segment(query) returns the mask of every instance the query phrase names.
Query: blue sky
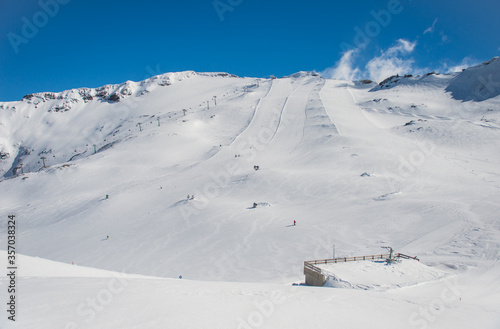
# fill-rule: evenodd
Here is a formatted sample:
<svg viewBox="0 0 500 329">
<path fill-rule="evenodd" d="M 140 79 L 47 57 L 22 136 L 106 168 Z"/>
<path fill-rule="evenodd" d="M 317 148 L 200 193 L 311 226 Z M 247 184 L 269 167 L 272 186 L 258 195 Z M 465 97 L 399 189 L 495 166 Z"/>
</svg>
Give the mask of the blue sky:
<svg viewBox="0 0 500 329">
<path fill-rule="evenodd" d="M 138 81 L 159 73 L 185 70 L 206 71 L 224 71 L 243 76 L 265 77 L 270 75 L 283 76 L 302 70 L 315 70 L 336 78 L 371 78 L 376 80 L 393 73 L 418 73 L 435 70 L 444 71 L 482 62 L 500 54 L 500 2 L 496 0 L 467 1 L 385 0 L 330 1 L 322 0 L 295 1 L 291 0 L 165 0 L 161 1 L 29 0 L 17 1 L 1 1 L 0 6 L 0 101 L 19 100 L 25 94 L 47 91 L 59 91 L 80 87 L 93 87 L 130 80 Z"/>
</svg>

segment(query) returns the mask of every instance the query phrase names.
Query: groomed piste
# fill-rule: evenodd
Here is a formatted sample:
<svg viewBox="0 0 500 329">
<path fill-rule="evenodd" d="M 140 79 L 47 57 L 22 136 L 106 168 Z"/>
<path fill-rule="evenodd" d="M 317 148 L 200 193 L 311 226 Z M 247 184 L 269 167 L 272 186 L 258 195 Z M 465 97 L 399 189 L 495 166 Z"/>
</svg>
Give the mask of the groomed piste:
<svg viewBox="0 0 500 329">
<path fill-rule="evenodd" d="M 17 230 L 19 322 L 13 324 L 0 316 L 0 328 L 326 328 L 498 328 L 500 321 L 499 205 L 500 195 L 500 98 L 482 87 L 480 76 L 498 77 L 499 58 L 460 73 L 394 77 L 383 84 L 325 79 L 310 71 L 276 79 L 244 78 L 225 73 L 199 73 L 191 71 L 161 75 L 139 82 L 28 95 L 18 102 L 0 103 L 0 216 L 16 215 Z M 332 258 L 332 251 L 345 256 L 365 255 L 388 245 L 420 258 L 420 262 L 403 261 L 389 266 L 375 262 L 339 264 L 324 268 L 339 280 L 329 280 L 326 288 L 304 286 L 303 261 Z M 0 294 L 4 300 L 9 278 L 1 277 Z M 0 236 L 7 236 L 7 221 L 0 221 Z M 7 245 L 3 245 L 0 261 L 5 262 Z"/>
</svg>

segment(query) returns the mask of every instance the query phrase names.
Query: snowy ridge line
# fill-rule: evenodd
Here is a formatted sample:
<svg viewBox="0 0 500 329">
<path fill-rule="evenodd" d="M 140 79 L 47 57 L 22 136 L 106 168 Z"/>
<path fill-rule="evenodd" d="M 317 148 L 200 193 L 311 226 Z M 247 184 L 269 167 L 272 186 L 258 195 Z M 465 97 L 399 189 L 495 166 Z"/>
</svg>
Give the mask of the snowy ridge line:
<svg viewBox="0 0 500 329">
<path fill-rule="evenodd" d="M 53 100 L 81 100 L 86 103 L 96 99 L 103 101 L 119 102 L 121 98 L 133 95 L 139 97 L 150 91 L 148 88 L 157 86 L 169 86 L 173 83 L 198 75 L 204 77 L 240 78 L 239 76 L 225 72 L 198 72 L 190 70 L 175 72 L 168 72 L 152 76 L 139 81 L 133 81 L 129 80 L 125 82 L 116 84 L 106 84 L 96 87 L 82 87 L 53 92 L 45 91 L 31 93 L 24 96 L 20 101 L 25 101 L 36 105 L 42 103 Z M 9 102 L 0 102 L 1 104 L 13 103 L 17 101 L 11 101 Z"/>
</svg>

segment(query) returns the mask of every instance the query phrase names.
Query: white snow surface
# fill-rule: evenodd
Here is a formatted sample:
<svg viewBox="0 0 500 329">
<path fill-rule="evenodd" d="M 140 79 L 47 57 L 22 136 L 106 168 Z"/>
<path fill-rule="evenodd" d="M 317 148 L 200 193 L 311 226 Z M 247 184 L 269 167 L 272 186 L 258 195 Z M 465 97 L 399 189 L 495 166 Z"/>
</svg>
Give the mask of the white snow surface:
<svg viewBox="0 0 500 329">
<path fill-rule="evenodd" d="M 427 266 L 415 260 L 400 259 L 400 260 L 389 263 L 384 260 L 357 261 L 353 262 L 333 263 L 317 265 L 323 272 L 328 275 L 328 281 L 326 286 L 360 289 L 371 289 L 384 290 L 430 282 L 445 277 L 445 272 L 435 268 Z"/>
<path fill-rule="evenodd" d="M 382 291 L 347 289 L 336 289 L 285 284 L 193 281 L 189 280 L 148 277 L 99 270 L 49 261 L 32 257 L 19 256 L 19 275 L 17 282 L 18 317 L 15 323 L 0 318 L 1 328 L 257 328 L 328 328 L 335 326 L 346 328 L 399 328 L 403 327 L 456 328 L 495 328 L 498 323 L 494 316 L 498 309 L 498 294 L 490 289 L 498 284 L 499 271 L 491 269 L 481 275 L 486 284 L 478 284 L 472 276 L 462 277 L 463 281 L 454 276 L 420 284 L 422 285 Z M 0 282 L 5 286 L 7 280 L 2 278 Z M 3 260 L 6 252 L 0 252 Z"/>
<path fill-rule="evenodd" d="M 0 103 L 0 217 L 0 249 L 7 250 L 7 215 L 15 215 L 19 267 L 18 320 L 15 324 L 0 316 L 0 328 L 500 328 L 500 211 L 500 97 L 462 101 L 445 89 L 466 75 L 433 75 L 384 88 L 327 79 L 305 72 L 279 79 L 240 78 L 223 73 L 196 73 L 191 71 L 161 75 L 142 82 L 132 82 L 100 88 L 36 94 L 18 102 Z M 390 245 L 398 252 L 418 256 L 424 269 L 404 267 L 395 272 L 378 274 L 369 281 L 372 268 L 352 282 L 363 290 L 303 287 L 303 260 L 331 258 L 333 244 L 338 255 L 353 256 L 381 253 L 380 247 Z M 500 82 L 498 70 L 491 63 L 480 67 L 483 77 Z M 8 277 L 0 278 L 0 300 L 7 300 Z M 95 308 L 88 305 L 88 298 L 99 301 Z"/>
</svg>

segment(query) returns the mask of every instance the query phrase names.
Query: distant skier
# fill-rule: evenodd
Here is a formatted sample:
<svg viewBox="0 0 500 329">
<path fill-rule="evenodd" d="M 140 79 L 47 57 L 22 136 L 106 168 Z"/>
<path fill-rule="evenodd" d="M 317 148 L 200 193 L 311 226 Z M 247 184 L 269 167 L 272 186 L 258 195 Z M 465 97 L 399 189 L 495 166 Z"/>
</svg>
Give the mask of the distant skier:
<svg viewBox="0 0 500 329">
<path fill-rule="evenodd" d="M 293 224 L 295 227 L 296 225 L 296 221 L 294 219 Z"/>
<path fill-rule="evenodd" d="M 108 235 L 106 239 L 107 239 L 108 241 L 109 237 Z"/>
</svg>

